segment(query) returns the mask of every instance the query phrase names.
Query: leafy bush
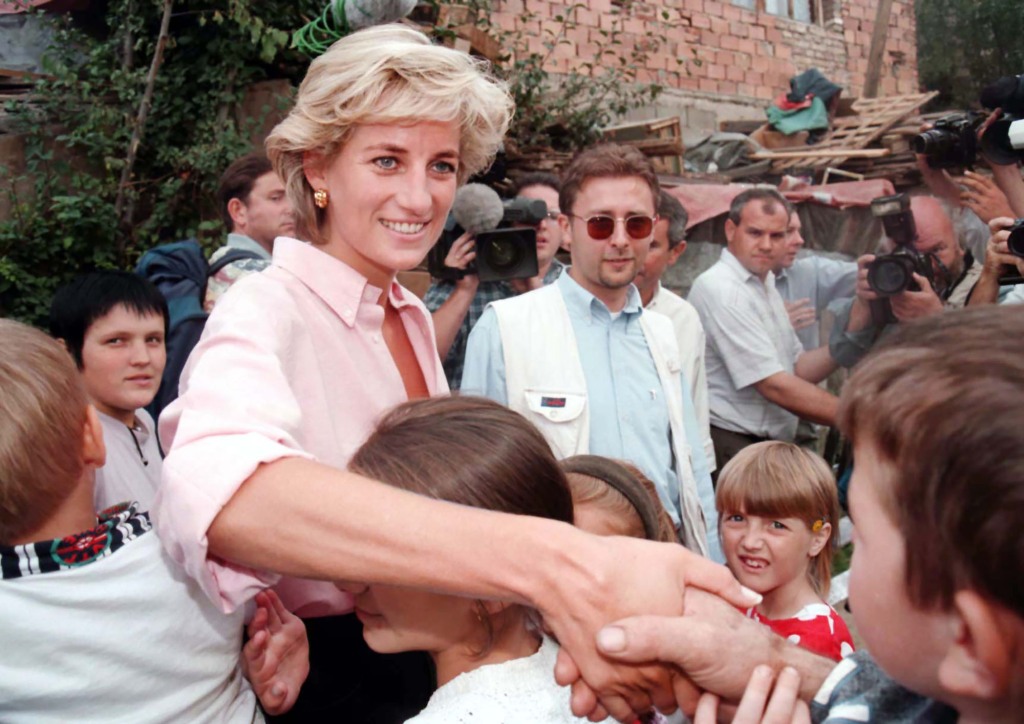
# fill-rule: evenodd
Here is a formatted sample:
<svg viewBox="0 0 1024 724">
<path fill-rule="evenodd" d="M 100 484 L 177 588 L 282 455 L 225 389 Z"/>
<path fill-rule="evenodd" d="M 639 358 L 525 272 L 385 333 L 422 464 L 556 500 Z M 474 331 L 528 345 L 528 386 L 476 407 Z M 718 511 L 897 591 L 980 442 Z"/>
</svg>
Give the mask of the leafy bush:
<svg viewBox="0 0 1024 724">
<path fill-rule="evenodd" d="M 46 77 L 36 84 L 30 102 L 7 105 L 26 141 L 26 171 L 21 177 L 4 171 L 2 189 L 14 204 L 9 219 L 0 222 L 0 314 L 38 323 L 43 319 L 53 290 L 74 275 L 94 268 L 123 268 L 133 264 L 142 250 L 166 241 L 197 235 L 212 244 L 220 242 L 224 231 L 211 204 L 219 173 L 235 158 L 249 150 L 249 126 L 238 126 L 232 111 L 250 82 L 273 77 L 298 78 L 309 61 L 286 48 L 291 32 L 321 5 L 314 0 L 188 0 L 175 2 L 162 64 L 157 68 L 149 112 L 129 177 L 122 183 L 135 124 L 157 43 L 165 2 L 158 0 L 110 0 L 101 23 L 90 17 L 80 24 L 72 14 L 48 17 L 56 27 L 54 41 L 45 58 Z"/>
</svg>

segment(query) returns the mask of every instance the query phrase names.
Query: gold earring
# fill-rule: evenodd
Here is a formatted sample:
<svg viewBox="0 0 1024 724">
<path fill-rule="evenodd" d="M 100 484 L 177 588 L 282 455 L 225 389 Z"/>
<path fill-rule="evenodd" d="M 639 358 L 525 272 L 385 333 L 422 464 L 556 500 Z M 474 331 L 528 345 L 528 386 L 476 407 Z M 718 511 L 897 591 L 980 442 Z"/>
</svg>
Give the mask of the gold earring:
<svg viewBox="0 0 1024 724">
<path fill-rule="evenodd" d="M 314 193 L 314 202 L 317 207 L 324 210 L 328 205 L 329 198 L 328 191 L 322 188 L 318 188 Z"/>
</svg>

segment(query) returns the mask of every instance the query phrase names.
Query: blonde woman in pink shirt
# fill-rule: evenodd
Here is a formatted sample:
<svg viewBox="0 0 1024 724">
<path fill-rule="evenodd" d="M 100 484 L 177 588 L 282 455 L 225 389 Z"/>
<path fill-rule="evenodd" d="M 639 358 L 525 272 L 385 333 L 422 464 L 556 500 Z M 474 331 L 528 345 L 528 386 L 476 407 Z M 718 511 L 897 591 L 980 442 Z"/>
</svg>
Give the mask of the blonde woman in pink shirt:
<svg viewBox="0 0 1024 724">
<path fill-rule="evenodd" d="M 353 602 L 329 581 L 365 581 L 527 603 L 540 610 L 570 656 L 560 662 L 560 679 L 574 680 L 574 710 L 625 717 L 631 712 L 673 705 L 668 670 L 652 667 L 614 668 L 597 654 L 592 638 L 602 624 L 636 613 L 679 613 L 687 583 L 716 591 L 740 606 L 752 603 L 728 572 L 679 547 L 590 536 L 564 523 L 498 514 L 431 500 L 344 470 L 383 412 L 407 399 L 448 393 L 429 315 L 419 300 L 395 282 L 396 271 L 416 267 L 439 235 L 458 185 L 489 164 L 506 130 L 512 110 L 508 90 L 465 53 L 432 44 L 416 29 L 390 24 L 346 36 L 311 64 L 291 113 L 267 138 L 267 153 L 284 181 L 297 216 L 297 239 L 277 238 L 271 267 L 238 283 L 220 300 L 181 378 L 181 396 L 160 418 L 161 439 L 170 448 L 154 513 L 161 536 L 171 553 L 225 610 L 232 610 L 273 585 L 288 608 L 310 622 L 313 669 L 308 686 L 327 685 L 315 707 L 334 697 L 336 708 L 306 709 L 307 717 L 352 722 L 402 717 L 402 713 L 359 712 L 350 693 L 365 664 L 323 672 L 324 659 L 345 660 L 359 627 L 332 622 L 320 630 L 315 619 L 349 613 Z M 384 672 L 393 695 L 403 684 L 409 668 Z"/>
</svg>

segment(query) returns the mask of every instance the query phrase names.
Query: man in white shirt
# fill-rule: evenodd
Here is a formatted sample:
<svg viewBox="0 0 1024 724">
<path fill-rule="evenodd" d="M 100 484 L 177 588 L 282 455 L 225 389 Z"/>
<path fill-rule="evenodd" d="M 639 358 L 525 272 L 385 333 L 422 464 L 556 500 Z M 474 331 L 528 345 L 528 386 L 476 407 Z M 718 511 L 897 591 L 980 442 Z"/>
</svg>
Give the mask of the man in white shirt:
<svg viewBox="0 0 1024 724">
<path fill-rule="evenodd" d="M 697 311 L 689 302 L 662 286 L 660 280 L 666 269 L 675 264 L 686 249 L 685 233 L 688 220 L 687 211 L 676 198 L 662 190 L 659 195 L 657 210 L 658 219 L 647 258 L 634 280 L 644 308 L 663 314 L 671 319 L 676 332 L 683 371 L 689 384 L 698 424 L 704 437 L 704 449 L 710 468 L 714 469 L 714 450 L 710 435 L 708 399 L 705 365 L 705 334 Z"/>
<path fill-rule="evenodd" d="M 815 385 L 837 367 L 826 348 L 805 351 L 790 322 L 783 300 L 775 286 L 773 266 L 787 237 L 790 215 L 785 201 L 775 189 L 756 188 L 743 192 L 732 202 L 725 228 L 728 244 L 719 261 L 697 279 L 691 291 L 690 302 L 698 309 L 707 337 L 706 363 L 708 379 L 711 428 L 719 471 L 742 447 L 767 439 L 794 441 L 799 417 L 823 424 L 834 424 L 838 399 Z"/>
</svg>

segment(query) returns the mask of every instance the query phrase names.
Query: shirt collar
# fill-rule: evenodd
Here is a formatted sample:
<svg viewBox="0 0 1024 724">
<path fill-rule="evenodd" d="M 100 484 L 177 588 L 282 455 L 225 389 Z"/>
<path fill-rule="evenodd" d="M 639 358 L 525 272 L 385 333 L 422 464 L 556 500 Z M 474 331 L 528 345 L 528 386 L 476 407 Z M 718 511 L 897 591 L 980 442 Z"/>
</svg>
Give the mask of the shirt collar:
<svg viewBox="0 0 1024 724">
<path fill-rule="evenodd" d="M 566 273 L 561 273 L 556 282 L 560 286 L 560 290 L 566 303 L 567 307 L 575 309 L 593 319 L 595 311 L 602 310 L 605 315 L 611 314 L 606 305 L 572 278 L 568 271 L 571 267 L 566 266 Z M 643 311 L 639 293 L 634 284 L 629 285 L 626 302 L 621 312 L 628 317 Z"/>
<path fill-rule="evenodd" d="M 361 306 L 378 304 L 382 290 L 369 283 L 367 279 L 342 261 L 331 256 L 311 244 L 288 237 L 277 237 L 272 263 L 294 275 L 320 298 L 350 327 L 355 325 L 357 314 Z M 393 280 L 389 290 L 389 300 L 394 308 L 399 309 L 412 303 L 408 292 Z"/>
<path fill-rule="evenodd" d="M 261 258 L 271 260 L 271 254 L 260 244 L 246 235 L 234 232 L 230 232 L 227 237 L 227 246 L 234 249 L 239 249 L 252 252 L 258 254 Z"/>
<path fill-rule="evenodd" d="M 741 281 L 746 282 L 752 280 L 756 281 L 759 285 L 762 284 L 761 279 L 755 274 L 746 269 L 734 255 L 726 248 L 724 248 L 719 260 L 726 267 L 739 277 Z M 774 285 L 775 276 L 773 272 L 769 271 L 763 282 L 765 286 Z"/>
</svg>

